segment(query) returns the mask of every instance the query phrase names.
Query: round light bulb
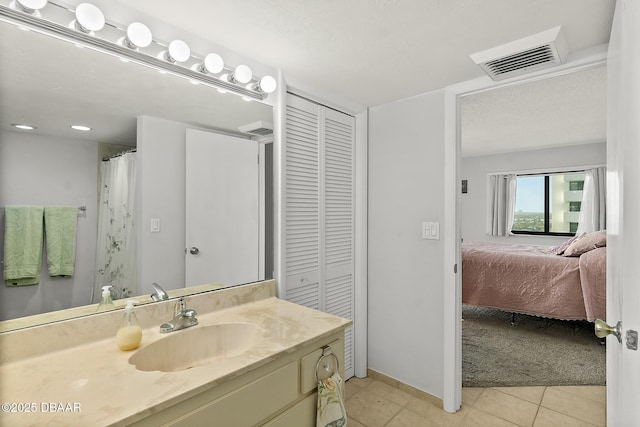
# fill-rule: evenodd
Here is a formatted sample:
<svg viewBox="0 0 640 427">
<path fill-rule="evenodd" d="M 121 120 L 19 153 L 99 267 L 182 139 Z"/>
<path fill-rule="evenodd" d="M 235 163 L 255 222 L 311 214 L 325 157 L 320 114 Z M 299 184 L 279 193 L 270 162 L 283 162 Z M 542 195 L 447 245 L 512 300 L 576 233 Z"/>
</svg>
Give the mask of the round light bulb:
<svg viewBox="0 0 640 427">
<path fill-rule="evenodd" d="M 246 65 L 238 65 L 235 69 L 233 75 L 233 80 L 234 80 L 240 83 L 245 84 L 250 82 L 252 78 L 252 72 L 250 68 Z"/>
<path fill-rule="evenodd" d="M 259 89 L 263 92 L 268 94 L 274 92 L 277 86 L 276 79 L 271 76 L 268 75 L 261 78 L 259 84 Z"/>
<path fill-rule="evenodd" d="M 224 67 L 224 62 L 221 56 L 215 53 L 210 53 L 205 56 L 203 64 L 206 71 L 210 73 L 216 74 L 222 71 Z"/>
<path fill-rule="evenodd" d="M 105 19 L 104 15 L 99 8 L 92 4 L 88 3 L 81 3 L 76 9 L 75 13 L 76 19 L 76 28 L 83 32 L 89 33 L 101 30 L 105 24 Z"/>
<path fill-rule="evenodd" d="M 47 0 L 16 0 L 16 4 L 18 4 L 23 11 L 27 13 L 33 13 L 43 8 L 47 5 Z"/>
<path fill-rule="evenodd" d="M 150 45 L 152 41 L 152 34 L 149 28 L 145 25 L 139 22 L 132 22 L 127 28 L 127 34 L 126 38 L 128 46 L 134 48 L 138 47 L 142 48 L 146 47 Z"/>
<path fill-rule="evenodd" d="M 185 42 L 181 40 L 174 40 L 169 44 L 168 49 L 169 61 L 174 62 L 183 62 L 187 61 L 190 57 L 191 53 L 189 46 Z"/>
</svg>

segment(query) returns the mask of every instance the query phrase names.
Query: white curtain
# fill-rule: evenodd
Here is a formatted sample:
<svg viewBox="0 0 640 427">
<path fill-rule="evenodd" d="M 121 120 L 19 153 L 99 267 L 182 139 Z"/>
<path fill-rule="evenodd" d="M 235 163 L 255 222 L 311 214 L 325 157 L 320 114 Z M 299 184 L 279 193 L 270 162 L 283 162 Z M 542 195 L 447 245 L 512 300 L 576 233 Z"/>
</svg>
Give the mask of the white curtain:
<svg viewBox="0 0 640 427">
<path fill-rule="evenodd" d="M 516 194 L 517 178 L 515 174 L 498 174 L 489 176 L 489 190 L 487 234 L 493 236 L 507 236 L 512 234 L 511 232 L 514 220 L 515 200 Z"/>
<path fill-rule="evenodd" d="M 606 167 L 600 167 L 586 170 L 584 184 L 582 201 L 578 227 L 576 235 L 580 235 L 584 232 L 588 233 L 605 229 L 606 225 Z"/>
<path fill-rule="evenodd" d="M 101 163 L 101 191 L 99 203 L 95 285 L 92 298 L 94 303 L 99 301 L 101 297 L 101 288 L 108 285 L 112 285 L 111 292 L 114 299 L 126 298 L 137 294 L 136 239 L 134 216 L 135 208 L 135 153 L 126 153 Z"/>
</svg>

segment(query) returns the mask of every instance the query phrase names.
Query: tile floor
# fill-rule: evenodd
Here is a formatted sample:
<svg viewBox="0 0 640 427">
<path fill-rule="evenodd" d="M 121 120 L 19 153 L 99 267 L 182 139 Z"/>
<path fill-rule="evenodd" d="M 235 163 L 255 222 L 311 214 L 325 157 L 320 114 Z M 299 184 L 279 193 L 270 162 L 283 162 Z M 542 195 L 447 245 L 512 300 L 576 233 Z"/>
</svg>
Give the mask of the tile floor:
<svg viewBox="0 0 640 427">
<path fill-rule="evenodd" d="M 462 409 L 455 414 L 446 413 L 433 402 L 420 398 L 380 381 L 370 378 L 359 379 L 355 377 L 346 382 L 345 405 L 347 410 L 349 427 L 384 427 L 477 426 L 498 427 L 505 426 L 536 427 L 577 427 L 606 426 L 605 387 L 589 386 L 571 387 L 519 387 L 497 388 L 463 388 Z"/>
</svg>

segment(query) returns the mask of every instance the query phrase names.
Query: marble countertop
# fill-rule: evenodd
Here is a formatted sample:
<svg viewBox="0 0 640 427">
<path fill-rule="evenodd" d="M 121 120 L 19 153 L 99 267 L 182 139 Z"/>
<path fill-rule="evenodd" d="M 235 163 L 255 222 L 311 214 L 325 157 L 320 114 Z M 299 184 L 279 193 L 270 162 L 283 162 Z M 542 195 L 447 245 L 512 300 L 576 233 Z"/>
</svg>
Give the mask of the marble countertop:
<svg viewBox="0 0 640 427">
<path fill-rule="evenodd" d="M 199 315 L 199 324 L 195 328 L 210 324 L 230 322 L 250 322 L 263 329 L 265 338 L 248 351 L 236 357 L 218 360 L 213 364 L 177 372 L 140 372 L 127 361 L 136 351 L 123 352 L 116 347 L 114 337 L 93 342 L 0 365 L 0 400 L 3 406 L 0 415 L 0 425 L 20 426 L 25 425 L 50 425 L 81 426 L 126 425 L 184 400 L 271 361 L 280 354 L 297 350 L 307 344 L 330 335 L 348 326 L 351 321 L 272 297 L 254 302 Z M 168 335 L 159 333 L 159 324 L 169 319 L 157 319 L 158 326 L 144 330 L 140 349 Z"/>
</svg>

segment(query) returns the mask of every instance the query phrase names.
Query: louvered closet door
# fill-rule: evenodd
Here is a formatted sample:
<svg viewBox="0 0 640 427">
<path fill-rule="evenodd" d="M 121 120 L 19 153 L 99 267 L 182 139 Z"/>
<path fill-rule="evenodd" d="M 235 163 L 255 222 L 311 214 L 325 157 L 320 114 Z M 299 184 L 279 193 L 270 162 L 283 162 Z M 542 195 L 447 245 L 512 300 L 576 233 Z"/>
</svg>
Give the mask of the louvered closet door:
<svg viewBox="0 0 640 427">
<path fill-rule="evenodd" d="M 355 182 L 354 159 L 354 117 L 324 107 L 322 116 L 324 125 L 323 166 L 323 201 L 322 254 L 321 258 L 323 267 L 321 277 L 324 287 L 324 311 L 353 320 L 354 310 L 354 244 L 355 240 L 354 227 Z M 353 325 L 345 330 L 345 374 L 348 378 L 354 375 Z"/>
<path fill-rule="evenodd" d="M 296 303 L 351 319 L 354 313 L 354 152 L 354 118 L 350 116 L 289 94 L 287 98 L 285 173 L 285 245 L 285 285 L 286 299 Z M 345 332 L 345 374 L 348 378 L 354 375 L 353 330 L 352 326 Z"/>
<path fill-rule="evenodd" d="M 320 252 L 320 192 L 319 119 L 317 106 L 299 98 L 289 95 L 287 99 L 286 129 L 285 178 L 285 244 L 286 298 L 291 301 L 312 308 L 321 309 L 319 288 Z"/>
</svg>

